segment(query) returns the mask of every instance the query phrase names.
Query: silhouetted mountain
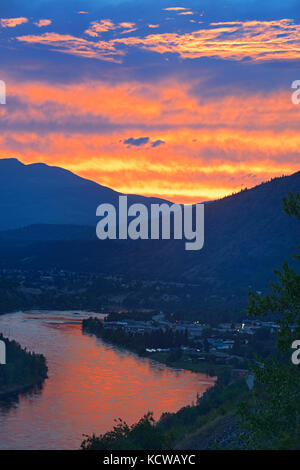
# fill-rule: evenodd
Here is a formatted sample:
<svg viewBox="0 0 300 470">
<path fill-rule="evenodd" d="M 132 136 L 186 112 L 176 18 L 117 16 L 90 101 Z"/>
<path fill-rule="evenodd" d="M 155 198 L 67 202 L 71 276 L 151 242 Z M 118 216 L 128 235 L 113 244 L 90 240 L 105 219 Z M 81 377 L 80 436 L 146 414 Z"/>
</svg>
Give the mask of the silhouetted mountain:
<svg viewBox="0 0 300 470">
<path fill-rule="evenodd" d="M 0 230 L 12 229 L 34 224 L 96 225 L 96 209 L 100 203 L 110 203 L 117 204 L 120 193 L 89 180 L 80 177 L 62 168 L 49 166 L 41 163 L 25 165 L 16 159 L 0 159 Z M 128 195 L 128 203 L 140 202 L 148 206 L 150 203 L 162 201 L 158 199 L 135 195 Z"/>
<path fill-rule="evenodd" d="M 119 274 L 134 278 L 178 280 L 195 283 L 213 284 L 217 289 L 222 286 L 231 289 L 244 291 L 251 285 L 259 289 L 266 286 L 273 273 L 273 269 L 281 266 L 283 260 L 289 258 L 299 242 L 299 227 L 296 221 L 286 215 L 282 208 L 282 197 L 291 192 L 300 192 L 300 171 L 292 175 L 279 178 L 206 205 L 205 210 L 205 247 L 200 251 L 188 252 L 184 250 L 184 242 L 171 240 L 151 241 L 100 241 L 95 238 L 95 227 L 82 227 L 34 226 L 15 231 L 0 233 L 0 267 L 19 267 L 25 269 L 41 269 L 52 268 Z M 79 178 L 79 186 L 94 188 L 93 184 Z M 92 215 L 98 202 L 91 198 L 89 202 Z M 66 172 L 72 181 L 75 176 Z M 88 192 L 80 192 L 81 199 Z M 60 208 L 60 217 L 63 217 L 63 208 Z M 59 170 L 55 169 L 55 174 L 59 174 Z M 63 199 L 68 200 L 69 195 Z M 11 216 L 13 221 L 13 210 Z"/>
</svg>

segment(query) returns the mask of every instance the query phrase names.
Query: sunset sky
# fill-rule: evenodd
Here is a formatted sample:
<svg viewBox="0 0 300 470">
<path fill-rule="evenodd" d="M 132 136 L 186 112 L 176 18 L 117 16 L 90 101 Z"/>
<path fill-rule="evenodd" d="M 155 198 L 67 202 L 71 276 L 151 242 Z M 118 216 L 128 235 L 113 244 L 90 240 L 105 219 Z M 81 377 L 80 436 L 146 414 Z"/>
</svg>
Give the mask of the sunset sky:
<svg viewBox="0 0 300 470">
<path fill-rule="evenodd" d="M 0 158 L 15 157 L 26 163 L 42 162 L 66 168 L 80 175 L 122 192 L 159 196 L 176 202 L 189 203 L 218 198 L 277 176 L 300 170 L 300 106 L 293 105 L 291 99 L 291 83 L 300 78 L 300 13 L 298 1 L 218 0 L 179 1 L 121 0 L 0 0 L 0 79 L 7 83 L 7 105 L 0 105 Z"/>
</svg>

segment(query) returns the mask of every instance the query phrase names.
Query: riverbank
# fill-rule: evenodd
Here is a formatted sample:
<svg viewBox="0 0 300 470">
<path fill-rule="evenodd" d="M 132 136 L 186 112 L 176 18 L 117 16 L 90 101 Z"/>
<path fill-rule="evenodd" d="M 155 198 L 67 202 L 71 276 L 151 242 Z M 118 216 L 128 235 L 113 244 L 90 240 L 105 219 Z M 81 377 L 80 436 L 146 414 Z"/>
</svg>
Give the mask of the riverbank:
<svg viewBox="0 0 300 470">
<path fill-rule="evenodd" d="M 87 313 L 83 315 L 49 313 L 45 315 L 26 313 L 8 314 L 0 317 L 0 331 L 6 332 L 10 331 L 14 339 L 29 350 L 42 353 L 46 357 L 49 369 L 48 378 L 40 391 L 3 399 L 4 406 L 0 407 L 0 436 L 1 448 L 10 450 L 18 448 L 23 449 L 59 449 L 70 450 L 79 448 L 83 434 L 103 433 L 111 429 L 115 419 L 121 418 L 128 423 L 133 423 L 150 408 L 157 420 L 165 412 L 174 412 L 196 401 L 197 394 L 202 395 L 215 381 L 200 375 L 165 367 L 154 361 L 142 359 L 136 354 L 132 354 L 123 348 L 113 347 L 94 337 L 82 334 L 81 327 L 81 320 L 88 317 Z"/>
<path fill-rule="evenodd" d="M 37 382 L 33 382 L 19 386 L 12 386 L 8 387 L 0 388 L 0 400 L 11 396 L 28 392 L 35 389 L 40 388 L 42 387 L 43 383 L 46 378 L 44 380 Z"/>
<path fill-rule="evenodd" d="M 218 376 L 226 372 L 230 372 L 232 368 L 231 366 L 222 365 L 216 364 L 211 361 L 203 360 L 199 360 L 195 359 L 191 361 L 184 355 L 178 360 L 174 361 L 170 361 L 168 353 L 162 352 L 157 352 L 149 354 L 142 356 L 161 363 L 165 364 L 166 366 L 178 369 L 182 369 L 197 373 L 203 373 L 209 376 L 213 377 Z"/>
<path fill-rule="evenodd" d="M 203 373 L 211 377 L 215 377 L 231 370 L 230 366 L 215 364 L 211 361 L 195 359 L 191 360 L 183 352 L 178 359 L 168 352 L 146 352 L 146 345 L 139 341 L 142 336 L 134 335 L 128 335 L 121 330 L 113 330 L 104 328 L 102 322 L 91 317 L 82 321 L 82 331 L 96 336 L 106 342 L 123 348 L 138 355 L 139 357 L 146 358 L 164 364 L 170 368 L 186 370 L 197 373 Z M 165 336 L 161 336 L 159 340 L 166 341 L 172 341 L 181 340 L 186 341 L 186 337 L 182 334 L 182 338 L 170 338 L 170 333 Z M 154 332 L 152 339 L 157 340 Z M 175 346 L 179 351 L 180 343 Z"/>
<path fill-rule="evenodd" d="M 238 413 L 240 402 L 249 402 L 249 391 L 245 382 L 242 378 L 228 382 L 227 377 L 220 377 L 214 386 L 209 388 L 202 396 L 198 396 L 196 402 L 191 405 L 187 405 L 172 413 L 164 411 L 159 420 L 155 420 L 151 412 L 144 414 L 135 424 L 131 425 L 123 421 L 106 434 L 88 435 L 81 445 L 83 450 L 121 450 L 125 449 L 154 450 L 214 450 L 218 449 L 229 450 L 235 449 L 240 450 L 244 449 L 242 437 L 244 432 L 240 427 L 240 417 Z"/>
<path fill-rule="evenodd" d="M 0 365 L 0 398 L 5 397 L 12 394 L 21 393 L 36 386 L 40 386 L 48 376 L 48 369 L 45 358 L 43 355 L 32 352 L 22 348 L 16 341 L 7 339 L 0 333 L 0 340 L 5 343 L 6 363 Z"/>
</svg>

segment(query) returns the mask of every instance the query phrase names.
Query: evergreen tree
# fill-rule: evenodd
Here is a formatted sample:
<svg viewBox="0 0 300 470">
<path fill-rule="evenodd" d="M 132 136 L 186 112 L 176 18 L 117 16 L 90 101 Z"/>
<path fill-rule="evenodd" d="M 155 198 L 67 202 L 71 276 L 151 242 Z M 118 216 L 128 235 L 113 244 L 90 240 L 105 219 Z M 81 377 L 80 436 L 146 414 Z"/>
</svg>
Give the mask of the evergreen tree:
<svg viewBox="0 0 300 470">
<path fill-rule="evenodd" d="M 300 442 L 300 367 L 291 363 L 291 346 L 293 341 L 300 338 L 300 275 L 285 262 L 281 271 L 277 270 L 275 272 L 278 278 L 278 283 L 271 283 L 271 293 L 262 297 L 253 293 L 249 294 L 250 299 L 248 314 L 257 317 L 263 317 L 271 312 L 279 315 L 278 322 L 280 329 L 278 336 L 278 349 L 281 355 L 279 360 L 264 361 L 258 358 L 260 364 L 254 367 L 255 385 L 250 403 L 244 403 L 240 405 L 241 426 L 244 430 L 243 439 L 244 444 L 247 448 L 258 449 L 292 449 L 299 448 Z M 300 193 L 293 194 L 289 193 L 288 197 L 283 200 L 284 210 L 290 216 L 294 216 L 300 221 Z M 300 262 L 300 257 L 296 255 L 291 256 Z"/>
</svg>

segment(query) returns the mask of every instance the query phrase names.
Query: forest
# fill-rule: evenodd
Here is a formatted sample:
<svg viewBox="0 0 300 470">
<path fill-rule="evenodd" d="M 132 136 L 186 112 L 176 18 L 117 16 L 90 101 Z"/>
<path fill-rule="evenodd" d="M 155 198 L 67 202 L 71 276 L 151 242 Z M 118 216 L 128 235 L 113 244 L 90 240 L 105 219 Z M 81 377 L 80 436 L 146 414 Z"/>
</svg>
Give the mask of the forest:
<svg viewBox="0 0 300 470">
<path fill-rule="evenodd" d="M 110 342 L 119 346 L 123 346 L 130 350 L 140 353 L 144 353 L 146 348 L 179 348 L 180 346 L 188 344 L 188 334 L 186 330 L 182 331 L 174 331 L 170 328 L 164 329 L 160 328 L 155 330 L 147 331 L 140 333 L 129 332 L 121 328 L 109 328 L 103 325 L 103 322 L 102 322 L 96 318 L 91 317 L 82 321 L 82 328 L 83 332 L 92 333 L 106 341 Z"/>
<path fill-rule="evenodd" d="M 45 357 L 41 354 L 37 354 L 22 348 L 16 341 L 7 339 L 0 333 L 0 341 L 4 342 L 6 346 L 6 364 L 0 364 L 0 396 L 9 393 L 17 392 L 34 385 L 42 383 L 47 377 L 48 370 Z"/>
</svg>

